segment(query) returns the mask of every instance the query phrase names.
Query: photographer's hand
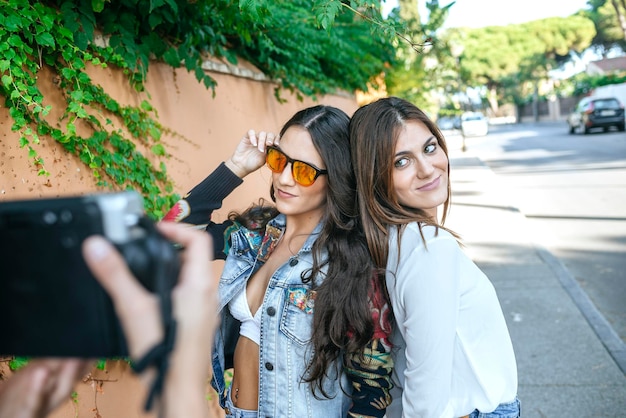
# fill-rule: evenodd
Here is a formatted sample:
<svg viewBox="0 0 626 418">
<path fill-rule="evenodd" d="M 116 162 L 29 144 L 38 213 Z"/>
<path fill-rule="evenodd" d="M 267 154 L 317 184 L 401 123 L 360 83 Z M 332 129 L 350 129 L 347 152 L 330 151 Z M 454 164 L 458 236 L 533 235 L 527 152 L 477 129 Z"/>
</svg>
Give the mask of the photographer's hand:
<svg viewBox="0 0 626 418">
<path fill-rule="evenodd" d="M 94 361 L 81 359 L 34 359 L 4 382 L 0 383 L 0 418 L 36 418 L 45 417 L 62 403 L 68 400 L 71 392 L 78 381 L 89 372 L 94 365 Z"/>
<path fill-rule="evenodd" d="M 157 225 L 161 233 L 174 242 L 181 243 L 184 249 L 182 253 L 182 265 L 178 284 L 172 292 L 173 315 L 177 322 L 177 331 L 175 347 L 170 359 L 170 367 L 166 378 L 164 396 L 166 417 L 191 417 L 208 416 L 206 393 L 208 379 L 212 372 L 211 357 L 213 338 L 219 323 L 217 311 L 218 300 L 217 293 L 217 279 L 213 273 L 207 254 L 213 254 L 212 242 L 206 233 L 177 224 L 162 222 Z M 196 401 L 201 401 L 199 407 Z"/>
<path fill-rule="evenodd" d="M 177 224 L 165 222 L 157 226 L 166 238 L 183 245 L 181 270 L 178 283 L 172 293 L 173 315 L 177 322 L 176 342 L 171 357 L 161 401 L 161 407 L 165 417 L 186 416 L 193 417 L 208 416 L 208 408 L 204 398 L 210 366 L 212 337 L 217 324 L 215 280 L 206 254 L 212 253 L 210 241 L 207 234 Z M 100 237 L 90 237 L 85 242 L 83 248 L 85 260 L 96 278 L 112 298 L 116 312 L 122 324 L 132 358 L 140 358 L 164 337 L 157 297 L 146 290 L 132 275 L 122 257 L 109 242 Z M 142 380 L 147 384 L 152 377 L 142 372 Z"/>
</svg>

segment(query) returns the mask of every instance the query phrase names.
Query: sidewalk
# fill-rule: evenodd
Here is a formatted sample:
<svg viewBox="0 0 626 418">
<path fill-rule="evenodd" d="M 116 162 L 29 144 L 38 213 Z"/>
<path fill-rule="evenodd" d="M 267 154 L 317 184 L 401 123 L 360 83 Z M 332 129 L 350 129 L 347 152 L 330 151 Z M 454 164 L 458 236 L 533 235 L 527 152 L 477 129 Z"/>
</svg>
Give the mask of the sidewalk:
<svg viewBox="0 0 626 418">
<path fill-rule="evenodd" d="M 500 183 L 496 175 L 470 151 L 463 154 L 453 141 L 450 145 L 451 177 L 453 196 L 453 203 L 446 225 L 460 234 L 466 247 L 465 251 L 490 278 L 497 290 L 514 345 L 518 365 L 519 385 L 518 395 L 522 403 L 522 418 L 547 417 L 626 417 L 626 376 L 623 370 L 625 353 L 621 341 L 612 357 L 600 338 L 586 318 L 593 309 L 584 308 L 585 295 L 580 296 L 568 284 L 576 283 L 565 268 L 536 239 L 531 224 L 518 209 L 510 205 L 502 192 L 507 185 Z"/>
</svg>

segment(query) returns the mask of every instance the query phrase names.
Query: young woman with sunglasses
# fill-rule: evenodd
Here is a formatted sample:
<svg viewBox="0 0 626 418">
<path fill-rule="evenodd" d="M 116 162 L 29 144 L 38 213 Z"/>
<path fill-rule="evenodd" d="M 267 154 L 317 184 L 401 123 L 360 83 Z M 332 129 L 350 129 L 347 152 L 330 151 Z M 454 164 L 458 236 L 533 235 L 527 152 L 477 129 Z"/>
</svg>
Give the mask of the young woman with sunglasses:
<svg viewBox="0 0 626 418">
<path fill-rule="evenodd" d="M 385 293 L 376 282 L 365 239 L 359 226 L 348 134 L 349 117 L 342 111 L 330 106 L 315 106 L 296 113 L 283 127 L 279 136 L 251 131 L 240 141 L 233 155 L 172 208 L 165 219 L 200 225 L 214 237 L 215 257 L 227 260 L 218 286 L 222 325 L 216 336 L 213 358 L 213 383 L 227 417 L 310 417 L 383 416 L 389 401 L 391 365 L 387 339 L 389 331 Z M 231 213 L 225 223 L 211 222 L 211 213 L 220 207 L 224 198 L 250 173 L 260 168 L 265 162 L 272 172 L 270 195 L 276 206 L 255 205 L 242 213 Z M 234 371 L 231 385 L 226 389 L 222 372 L 232 367 Z"/>
<path fill-rule="evenodd" d="M 371 254 L 377 267 L 386 273 L 386 281 L 395 320 L 392 353 L 395 365 L 394 377 L 398 384 L 392 391 L 393 403 L 387 410 L 387 417 L 449 417 L 514 418 L 520 415 L 520 404 L 517 398 L 517 368 L 511 340 L 494 287 L 489 280 L 459 247 L 457 236 L 443 227 L 450 201 L 449 163 L 445 139 L 434 123 L 419 108 L 404 100 L 392 97 L 378 100 L 357 110 L 351 119 L 350 128 L 351 147 L 356 175 L 360 213 Z M 442 206 L 442 221 L 438 222 L 438 210 Z"/>
</svg>

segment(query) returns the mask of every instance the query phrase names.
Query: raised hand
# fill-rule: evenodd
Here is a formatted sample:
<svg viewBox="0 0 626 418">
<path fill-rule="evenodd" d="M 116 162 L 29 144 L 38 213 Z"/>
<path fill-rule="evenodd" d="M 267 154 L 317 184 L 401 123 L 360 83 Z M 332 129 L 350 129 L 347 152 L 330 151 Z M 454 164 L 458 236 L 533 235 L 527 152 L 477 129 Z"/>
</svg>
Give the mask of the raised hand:
<svg viewBox="0 0 626 418">
<path fill-rule="evenodd" d="M 265 164 L 265 155 L 266 147 L 270 145 L 279 145 L 279 140 L 278 136 L 270 132 L 261 131 L 257 134 L 254 130 L 250 129 L 244 136 L 239 143 L 233 154 L 229 160 L 225 162 L 229 169 L 241 178 L 257 170 Z"/>
</svg>

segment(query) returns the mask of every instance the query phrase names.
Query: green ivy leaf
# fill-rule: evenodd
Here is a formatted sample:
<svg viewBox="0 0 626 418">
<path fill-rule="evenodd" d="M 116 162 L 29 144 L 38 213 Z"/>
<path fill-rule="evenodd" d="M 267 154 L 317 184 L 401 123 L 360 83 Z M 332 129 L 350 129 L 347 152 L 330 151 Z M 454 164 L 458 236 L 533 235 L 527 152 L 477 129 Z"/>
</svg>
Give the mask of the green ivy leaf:
<svg viewBox="0 0 626 418">
<path fill-rule="evenodd" d="M 89 115 L 86 111 L 84 107 L 80 107 L 76 113 L 76 114 L 79 118 L 83 118 L 83 119 L 88 117 Z"/>
<path fill-rule="evenodd" d="M 83 100 L 84 95 L 83 91 L 79 90 L 75 90 L 70 93 L 70 98 L 75 101 L 80 102 Z"/>
<path fill-rule="evenodd" d="M 68 135 L 75 136 L 76 134 L 76 127 L 74 123 L 73 122 L 69 122 L 66 124 L 66 128 Z"/>
<path fill-rule="evenodd" d="M 150 127 L 148 130 L 150 136 L 156 141 L 160 140 L 161 136 L 161 130 L 156 127 Z"/>
<path fill-rule="evenodd" d="M 163 18 L 162 15 L 158 14 L 150 13 L 148 20 L 150 26 L 153 30 L 155 28 L 163 22 Z"/>
<path fill-rule="evenodd" d="M 180 67 L 181 63 L 181 59 L 179 58 L 178 51 L 174 48 L 170 48 L 164 53 L 163 58 L 167 64 L 175 68 L 176 68 Z"/>
<path fill-rule="evenodd" d="M 20 36 L 14 34 L 9 37 L 6 42 L 7 42 L 8 45 L 19 48 L 24 47 L 24 43 L 21 38 Z"/>
<path fill-rule="evenodd" d="M 37 43 L 42 46 L 46 46 L 54 48 L 55 46 L 55 42 L 53 37 L 49 32 L 45 32 L 37 35 L 35 37 Z"/>
<path fill-rule="evenodd" d="M 15 357 L 10 361 L 9 362 L 9 367 L 12 371 L 16 371 L 27 365 L 29 361 L 29 357 Z"/>
<path fill-rule="evenodd" d="M 179 12 L 178 5 L 175 0 L 165 0 L 166 3 L 171 7 L 173 12 L 176 14 L 180 13 Z"/>
<path fill-rule="evenodd" d="M 14 14 L 16 15 L 8 15 L 4 20 L 4 28 L 9 31 L 14 32 L 20 30 L 22 27 L 22 19 L 18 16 L 20 15 Z"/>
<path fill-rule="evenodd" d="M 94 12 L 99 13 L 103 11 L 104 9 L 104 5 L 105 1 L 103 0 L 92 0 L 92 8 Z"/>
<path fill-rule="evenodd" d="M 76 76 L 76 72 L 74 69 L 68 68 L 67 67 L 62 69 L 61 70 L 61 74 L 64 78 L 69 80 Z"/>
<path fill-rule="evenodd" d="M 152 105 L 146 100 L 143 100 L 140 105 L 141 109 L 147 112 L 153 111 L 154 109 Z"/>
<path fill-rule="evenodd" d="M 155 144 L 151 149 L 154 154 L 158 156 L 161 156 L 165 155 L 165 150 L 162 144 Z"/>
<path fill-rule="evenodd" d="M 8 45 L 6 45 L 7 49 L 4 52 L 4 58 L 8 59 L 9 60 L 15 60 L 17 55 L 15 49 L 12 48 L 8 49 Z M 19 65 L 19 63 L 17 61 L 15 64 Z M 22 61 L 21 58 L 20 61 Z"/>
<path fill-rule="evenodd" d="M 88 84 L 92 81 L 91 80 L 88 74 L 84 72 L 80 71 L 82 72 L 79 72 L 77 78 L 79 82 L 84 84 Z"/>
<path fill-rule="evenodd" d="M 5 86 L 9 87 L 11 86 L 13 82 L 13 78 L 9 75 L 6 74 L 1 77 L 2 82 Z"/>
<path fill-rule="evenodd" d="M 73 33 L 73 37 L 77 47 L 82 50 L 86 50 L 89 46 L 90 38 L 84 31 L 80 30 L 77 31 Z"/>
</svg>

